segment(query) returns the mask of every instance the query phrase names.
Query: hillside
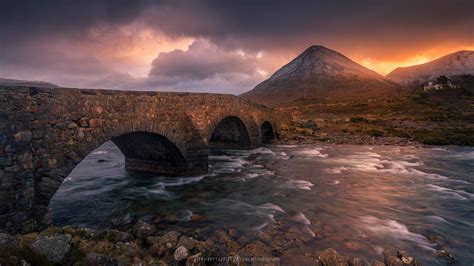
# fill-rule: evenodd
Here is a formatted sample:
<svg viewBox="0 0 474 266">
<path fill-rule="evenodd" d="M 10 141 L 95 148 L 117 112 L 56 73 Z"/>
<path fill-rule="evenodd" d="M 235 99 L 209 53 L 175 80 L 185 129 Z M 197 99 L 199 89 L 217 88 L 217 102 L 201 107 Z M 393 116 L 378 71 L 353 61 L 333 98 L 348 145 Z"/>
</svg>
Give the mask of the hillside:
<svg viewBox="0 0 474 266">
<path fill-rule="evenodd" d="M 52 83 L 41 81 L 30 81 L 22 80 L 10 79 L 0 78 L 0 86 L 17 86 L 36 87 L 59 87 L 59 86 Z"/>
<path fill-rule="evenodd" d="M 442 75 L 449 77 L 466 74 L 474 74 L 474 51 L 457 51 L 459 52 L 452 53 L 427 63 L 408 67 L 400 67 L 394 70 L 387 75 L 387 78 L 402 84 L 422 83 L 433 80 Z"/>
</svg>

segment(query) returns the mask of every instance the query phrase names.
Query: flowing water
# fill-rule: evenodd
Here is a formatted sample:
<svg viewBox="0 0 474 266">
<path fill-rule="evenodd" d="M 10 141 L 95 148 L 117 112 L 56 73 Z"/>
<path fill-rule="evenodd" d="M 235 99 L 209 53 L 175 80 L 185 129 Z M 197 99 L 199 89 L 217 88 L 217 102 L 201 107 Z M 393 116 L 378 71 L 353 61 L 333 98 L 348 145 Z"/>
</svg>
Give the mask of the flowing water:
<svg viewBox="0 0 474 266">
<path fill-rule="evenodd" d="M 204 225 L 214 230 L 234 228 L 240 232 L 254 235 L 283 222 L 292 233 L 296 230 L 307 246 L 316 250 L 332 247 L 345 255 L 381 260 L 381 253 L 387 246 L 408 251 L 416 258 L 426 265 L 443 264 L 434 254 L 440 248 L 447 250 L 464 265 L 472 265 L 474 259 L 474 148 L 452 147 L 414 147 L 331 145 L 269 146 L 249 151 L 213 151 L 210 157 L 210 174 L 196 177 L 182 177 L 174 178 L 128 173 L 124 167 L 124 158 L 116 146 L 109 142 L 104 144 L 83 160 L 67 178 L 51 201 L 50 206 L 54 211 L 54 223 L 58 225 L 76 225 L 99 228 L 108 228 L 117 223 L 126 223 L 138 218 L 149 219 L 154 216 L 172 217 L 184 226 L 188 226 L 191 215 L 195 213 L 205 216 Z"/>
</svg>

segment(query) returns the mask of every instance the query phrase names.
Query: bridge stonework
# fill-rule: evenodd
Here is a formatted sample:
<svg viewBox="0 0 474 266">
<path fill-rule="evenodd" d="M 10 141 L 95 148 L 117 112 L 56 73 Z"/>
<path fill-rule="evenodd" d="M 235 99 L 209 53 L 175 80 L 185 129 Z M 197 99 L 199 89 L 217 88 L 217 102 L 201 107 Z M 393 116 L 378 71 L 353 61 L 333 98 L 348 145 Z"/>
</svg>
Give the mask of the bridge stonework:
<svg viewBox="0 0 474 266">
<path fill-rule="evenodd" d="M 197 175 L 207 173 L 209 148 L 236 148 L 249 149 L 257 147 L 272 134 L 277 134 L 278 126 L 276 114 L 272 109 L 232 95 L 196 93 L 148 92 L 58 88 L 8 87 L 0 87 L 0 230 L 15 232 L 32 230 L 50 222 L 49 201 L 61 184 L 64 179 L 81 160 L 104 142 L 111 140 L 116 144 L 125 156 L 127 169 L 154 172 L 166 175 Z M 270 124 L 273 132 L 267 133 Z"/>
</svg>

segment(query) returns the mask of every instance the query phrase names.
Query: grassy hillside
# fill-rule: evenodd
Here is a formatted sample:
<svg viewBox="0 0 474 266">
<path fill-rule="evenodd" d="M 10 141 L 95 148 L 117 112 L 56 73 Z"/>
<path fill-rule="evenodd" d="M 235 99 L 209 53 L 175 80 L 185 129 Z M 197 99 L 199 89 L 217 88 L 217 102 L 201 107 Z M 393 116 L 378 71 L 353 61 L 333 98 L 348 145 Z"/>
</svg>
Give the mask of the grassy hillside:
<svg viewBox="0 0 474 266">
<path fill-rule="evenodd" d="M 378 99 L 354 101 L 349 98 L 329 102 L 319 99 L 300 99 L 287 104 L 279 109 L 282 113 L 290 113 L 293 121 L 283 126 L 282 136 L 287 139 L 324 140 L 339 143 L 376 143 L 380 142 L 401 143 L 407 143 L 413 141 L 431 145 L 474 145 L 474 76 L 452 77 L 457 87 L 425 91 L 421 85 L 404 92 L 401 96 L 382 100 Z"/>
</svg>

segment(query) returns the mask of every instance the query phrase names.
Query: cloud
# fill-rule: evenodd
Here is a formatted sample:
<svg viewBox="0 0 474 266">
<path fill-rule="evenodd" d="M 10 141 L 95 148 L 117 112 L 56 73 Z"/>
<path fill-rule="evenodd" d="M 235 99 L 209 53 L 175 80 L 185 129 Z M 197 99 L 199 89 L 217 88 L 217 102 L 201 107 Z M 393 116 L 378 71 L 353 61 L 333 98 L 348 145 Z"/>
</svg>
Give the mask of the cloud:
<svg viewBox="0 0 474 266">
<path fill-rule="evenodd" d="M 177 50 L 165 53 L 161 53 L 157 58 L 153 60 L 149 76 L 160 76 L 177 77 L 185 79 L 202 79 L 211 78 L 217 75 L 228 74 L 239 74 L 252 75 L 257 72 L 257 55 L 247 54 L 241 50 L 225 50 L 206 40 L 201 39 L 194 42 L 187 51 Z"/>
<path fill-rule="evenodd" d="M 242 86 L 252 86 L 265 78 L 264 72 L 268 75 L 312 44 L 321 44 L 338 51 L 357 61 L 386 71 L 403 61 L 410 62 L 417 56 L 432 59 L 445 53 L 474 46 L 474 17 L 472 13 L 474 2 L 469 0 L 455 0 L 447 2 L 441 0 L 381 1 L 371 0 L 350 1 L 342 0 L 327 1 L 283 0 L 266 1 L 196 0 L 154 1 L 96 0 L 92 1 L 54 0 L 45 1 L 29 0 L 3 0 L 0 14 L 0 76 L 27 79 L 42 79 L 67 86 L 78 86 L 90 84 L 114 89 L 121 84 L 147 88 L 155 87 L 176 89 L 185 87 L 191 90 L 213 88 L 219 91 L 237 91 Z M 435 51 L 428 55 L 422 51 Z M 257 54 L 265 55 L 257 59 Z"/>
</svg>

